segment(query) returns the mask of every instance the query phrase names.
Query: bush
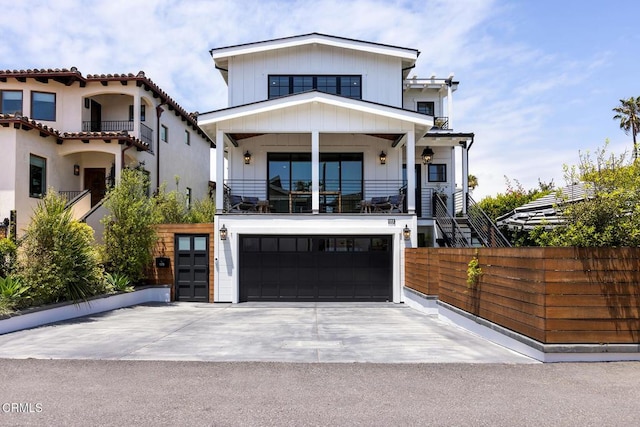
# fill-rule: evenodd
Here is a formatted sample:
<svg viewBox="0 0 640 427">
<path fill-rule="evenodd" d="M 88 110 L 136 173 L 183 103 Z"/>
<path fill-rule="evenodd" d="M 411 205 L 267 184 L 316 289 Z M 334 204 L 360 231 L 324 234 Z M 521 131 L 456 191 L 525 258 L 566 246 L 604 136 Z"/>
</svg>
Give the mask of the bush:
<svg viewBox="0 0 640 427">
<path fill-rule="evenodd" d="M 187 222 L 188 213 L 186 196 L 176 190 L 168 192 L 166 190 L 166 183 L 163 183 L 158 190 L 157 194 L 152 199 L 152 203 L 154 219 L 154 223 L 159 224 L 174 224 Z"/>
<path fill-rule="evenodd" d="M 124 169 L 119 182 L 107 195 L 104 205 L 110 212 L 102 221 L 105 227 L 104 234 L 104 244 L 102 248 L 102 255 L 107 271 L 127 276 L 134 283 L 141 281 L 145 276 L 145 269 L 152 263 L 152 250 L 156 240 L 155 232 L 152 226 L 154 222 L 152 202 L 146 194 L 148 186 L 148 178 L 143 172 L 133 169 Z"/>
<path fill-rule="evenodd" d="M 27 306 L 30 295 L 28 294 L 29 286 L 23 284 L 20 278 L 13 276 L 8 276 L 4 278 L 0 277 L 0 299 L 4 301 L 5 310 L 6 309 L 10 310 L 16 308 L 20 308 L 23 306 Z"/>
<path fill-rule="evenodd" d="M 131 292 L 135 289 L 130 284 L 131 282 L 129 278 L 123 275 L 116 273 L 112 274 L 110 273 L 106 273 L 105 278 L 108 287 L 114 291 L 119 292 Z"/>
<path fill-rule="evenodd" d="M 214 221 L 214 217 L 216 212 L 216 207 L 215 202 L 212 198 L 207 196 L 201 200 L 196 200 L 193 204 L 188 214 L 187 218 L 187 222 L 194 223 L 209 223 Z"/>
<path fill-rule="evenodd" d="M 15 268 L 16 257 L 17 251 L 17 246 L 11 239 L 7 238 L 2 238 L 0 241 L 0 277 L 4 277 L 14 272 Z"/>
<path fill-rule="evenodd" d="M 93 230 L 87 225 L 72 219 L 71 212 L 65 208 L 66 200 L 50 189 L 35 209 L 31 222 L 27 229 L 18 254 L 18 273 L 30 288 L 33 304 L 43 304 L 65 300 L 76 301 L 85 300 L 89 296 L 105 292 L 103 274 L 94 245 Z"/>
</svg>

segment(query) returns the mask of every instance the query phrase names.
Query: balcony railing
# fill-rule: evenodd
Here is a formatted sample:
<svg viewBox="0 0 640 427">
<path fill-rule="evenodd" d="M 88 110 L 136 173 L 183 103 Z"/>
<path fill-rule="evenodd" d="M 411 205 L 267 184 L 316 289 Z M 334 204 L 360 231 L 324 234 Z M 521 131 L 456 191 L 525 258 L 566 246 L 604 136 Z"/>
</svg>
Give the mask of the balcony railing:
<svg viewBox="0 0 640 427">
<path fill-rule="evenodd" d="M 435 116 L 434 119 L 434 129 L 438 129 L 447 130 L 449 129 L 449 121 L 448 117 L 444 116 Z"/>
<path fill-rule="evenodd" d="M 225 181 L 225 211 L 230 211 L 230 196 L 254 197 L 262 201 L 267 201 L 270 213 L 298 213 L 311 212 L 311 183 L 299 181 L 292 183 L 285 181 L 270 182 L 263 180 L 230 179 Z M 397 195 L 406 191 L 401 180 L 369 180 L 365 181 L 355 180 L 326 180 L 320 183 L 320 213 L 359 213 L 363 211 L 361 202 L 376 197 L 384 197 Z"/>
<path fill-rule="evenodd" d="M 130 131 L 134 130 L 134 121 L 114 120 L 109 121 L 83 121 L 83 132 L 109 132 Z"/>
<path fill-rule="evenodd" d="M 148 143 L 150 147 L 150 151 L 153 151 L 152 146 L 153 148 L 153 130 L 147 126 L 142 123 L 140 123 L 140 134 L 141 132 L 140 138 L 142 141 Z"/>
</svg>

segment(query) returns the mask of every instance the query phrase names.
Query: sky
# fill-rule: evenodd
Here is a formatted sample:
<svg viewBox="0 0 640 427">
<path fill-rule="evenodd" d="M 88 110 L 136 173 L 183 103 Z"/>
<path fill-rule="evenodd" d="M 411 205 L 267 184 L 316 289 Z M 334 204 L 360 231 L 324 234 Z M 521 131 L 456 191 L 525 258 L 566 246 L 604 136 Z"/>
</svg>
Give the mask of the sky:
<svg viewBox="0 0 640 427">
<path fill-rule="evenodd" d="M 421 52 L 412 75 L 446 77 L 452 72 L 460 84 L 454 96 L 455 131 L 475 133 L 475 142 L 469 153 L 470 172 L 478 177 L 479 185 L 473 194 L 476 200 L 507 191 L 505 177 L 527 189 L 537 187 L 539 181 L 564 186 L 563 165 L 576 165 L 580 154 L 602 147 L 608 138 L 610 151 L 620 154 L 631 149 L 631 138 L 621 131 L 612 111 L 621 99 L 640 95 L 640 33 L 637 25 L 640 7 L 638 0 L 323 0 L 157 0 L 32 0 L 28 1 L 0 0 L 0 69 L 57 68 L 77 67 L 82 74 L 135 73 L 141 70 L 188 111 L 213 111 L 227 106 L 226 87 L 209 54 L 209 49 L 314 32 L 417 49 Z"/>
</svg>

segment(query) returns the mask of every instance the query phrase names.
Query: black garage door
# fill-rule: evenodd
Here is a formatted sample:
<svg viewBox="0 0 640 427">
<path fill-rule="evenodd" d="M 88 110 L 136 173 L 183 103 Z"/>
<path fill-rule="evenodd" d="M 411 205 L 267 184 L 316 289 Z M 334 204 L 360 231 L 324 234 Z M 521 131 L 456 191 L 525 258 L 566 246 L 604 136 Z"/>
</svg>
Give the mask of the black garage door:
<svg viewBox="0 0 640 427">
<path fill-rule="evenodd" d="M 239 283 L 240 289 L 240 301 L 392 301 L 392 243 L 391 236 L 256 236 L 246 235 L 240 237 Z"/>
</svg>

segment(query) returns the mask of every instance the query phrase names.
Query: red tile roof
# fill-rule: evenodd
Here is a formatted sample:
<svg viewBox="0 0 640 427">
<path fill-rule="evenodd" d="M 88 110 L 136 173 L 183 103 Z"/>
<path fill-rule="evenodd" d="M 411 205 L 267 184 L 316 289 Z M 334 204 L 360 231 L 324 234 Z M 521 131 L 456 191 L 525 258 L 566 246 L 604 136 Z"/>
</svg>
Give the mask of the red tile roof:
<svg viewBox="0 0 640 427">
<path fill-rule="evenodd" d="M 166 104 L 168 109 L 175 112 L 176 116 L 181 116 L 182 120 L 188 122 L 190 126 L 209 142 L 213 147 L 213 141 L 198 127 L 197 120 L 198 113 L 189 113 L 183 108 L 165 92 L 150 79 L 146 77 L 144 71 L 140 71 L 135 75 L 131 73 L 125 74 L 88 74 L 85 78 L 75 66 L 69 69 L 38 69 L 16 70 L 0 70 L 0 82 L 6 82 L 8 78 L 14 78 L 24 82 L 28 78 L 32 78 L 38 81 L 45 83 L 50 79 L 65 85 L 69 86 L 76 82 L 83 88 L 88 82 L 99 82 L 106 86 L 110 82 L 119 82 L 124 85 L 130 82 L 135 82 L 137 86 L 142 86 L 144 89 L 153 93 L 154 98 L 159 98 L 161 103 Z"/>
<path fill-rule="evenodd" d="M 27 130 L 35 129 L 39 130 L 40 136 L 44 137 L 51 136 L 55 138 L 57 143 L 61 144 L 66 140 L 102 140 L 106 141 L 117 140 L 119 144 L 123 144 L 132 145 L 144 151 L 149 150 L 149 144 L 129 135 L 127 131 L 113 132 L 62 132 L 54 128 L 41 123 L 24 116 L 8 114 L 0 114 L 0 126 L 5 127 L 12 125 L 17 129 Z"/>
</svg>

